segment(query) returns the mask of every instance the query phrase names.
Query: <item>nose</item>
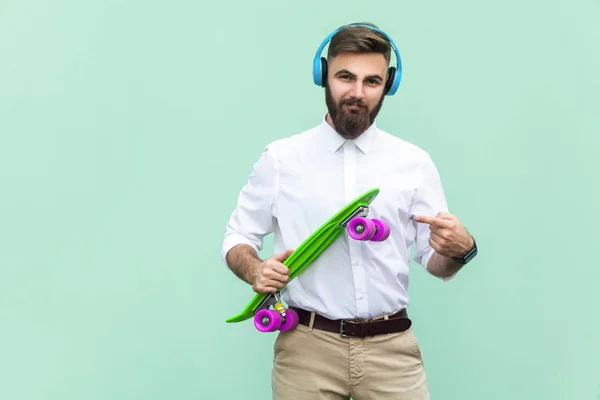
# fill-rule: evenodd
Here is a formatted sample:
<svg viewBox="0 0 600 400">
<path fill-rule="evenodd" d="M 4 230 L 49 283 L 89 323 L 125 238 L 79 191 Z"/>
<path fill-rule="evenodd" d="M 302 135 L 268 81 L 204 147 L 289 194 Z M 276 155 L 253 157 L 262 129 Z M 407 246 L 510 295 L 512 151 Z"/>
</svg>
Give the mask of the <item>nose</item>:
<svg viewBox="0 0 600 400">
<path fill-rule="evenodd" d="M 353 85 L 351 91 L 351 96 L 358 99 L 363 99 L 365 96 L 363 83 L 359 80 L 356 80 Z"/>
</svg>

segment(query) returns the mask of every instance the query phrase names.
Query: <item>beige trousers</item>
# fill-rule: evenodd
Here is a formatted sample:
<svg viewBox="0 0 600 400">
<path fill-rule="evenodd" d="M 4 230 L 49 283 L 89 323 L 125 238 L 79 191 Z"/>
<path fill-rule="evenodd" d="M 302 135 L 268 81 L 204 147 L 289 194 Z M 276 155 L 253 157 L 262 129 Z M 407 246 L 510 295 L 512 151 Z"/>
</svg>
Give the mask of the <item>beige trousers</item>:
<svg viewBox="0 0 600 400">
<path fill-rule="evenodd" d="M 301 400 L 342 399 L 365 400 L 369 399 L 386 400 L 429 400 L 429 394 L 424 367 L 423 360 L 418 343 L 412 328 L 403 332 L 364 338 L 344 338 L 338 334 L 315 329 L 300 324 L 293 330 L 279 333 L 274 345 L 274 358 L 272 376 L 273 400 Z"/>
</svg>

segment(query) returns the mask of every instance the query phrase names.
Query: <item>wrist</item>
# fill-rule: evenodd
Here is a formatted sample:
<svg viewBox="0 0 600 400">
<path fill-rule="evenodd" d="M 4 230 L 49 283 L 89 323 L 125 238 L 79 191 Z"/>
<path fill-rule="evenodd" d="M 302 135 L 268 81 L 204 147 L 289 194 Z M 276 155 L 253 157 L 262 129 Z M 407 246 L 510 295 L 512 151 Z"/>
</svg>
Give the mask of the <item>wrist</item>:
<svg viewBox="0 0 600 400">
<path fill-rule="evenodd" d="M 249 263 L 248 263 L 246 271 L 246 280 L 250 285 L 254 284 L 260 268 L 261 263 L 262 264 L 263 260 L 256 258 L 255 258 Z"/>
<path fill-rule="evenodd" d="M 474 239 L 469 234 L 468 239 L 463 247 L 461 254 L 460 253 L 459 257 L 463 257 L 467 255 L 468 252 L 472 250 L 475 245 Z"/>
<path fill-rule="evenodd" d="M 474 258 L 477 254 L 477 246 L 475 241 L 473 237 L 469 235 L 469 242 L 464 246 L 468 248 L 462 252 L 460 256 L 451 258 L 456 262 L 460 264 L 466 264 Z"/>
</svg>

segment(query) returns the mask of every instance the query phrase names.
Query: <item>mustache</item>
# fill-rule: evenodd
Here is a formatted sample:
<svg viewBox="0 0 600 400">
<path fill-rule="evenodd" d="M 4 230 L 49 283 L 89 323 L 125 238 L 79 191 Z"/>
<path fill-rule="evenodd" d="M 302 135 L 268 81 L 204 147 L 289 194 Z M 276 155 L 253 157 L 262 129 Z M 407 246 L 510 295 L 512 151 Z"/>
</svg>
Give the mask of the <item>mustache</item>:
<svg viewBox="0 0 600 400">
<path fill-rule="evenodd" d="M 350 98 L 352 99 L 348 99 L 340 101 L 340 106 L 345 105 L 354 106 L 358 106 L 362 108 L 367 108 L 367 106 L 362 100 L 358 99 L 354 99 Z"/>
</svg>

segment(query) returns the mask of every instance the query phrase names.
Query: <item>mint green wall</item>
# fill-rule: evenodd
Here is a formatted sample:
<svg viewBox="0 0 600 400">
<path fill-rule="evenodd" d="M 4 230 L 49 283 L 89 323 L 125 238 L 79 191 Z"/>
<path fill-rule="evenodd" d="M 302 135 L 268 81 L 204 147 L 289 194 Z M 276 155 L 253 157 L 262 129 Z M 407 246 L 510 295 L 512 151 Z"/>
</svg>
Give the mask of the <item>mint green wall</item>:
<svg viewBox="0 0 600 400">
<path fill-rule="evenodd" d="M 429 150 L 440 171 L 451 209 L 479 239 L 480 255 L 457 279 L 445 285 L 416 266 L 412 271 L 410 312 L 423 350 L 433 400 L 600 399 L 600 271 L 598 262 L 600 110 L 600 5 L 594 1 L 416 2 L 303 1 L 219 2 L 17 1 L 0 2 L 0 398 L 10 400 L 269 399 L 273 335 L 257 333 L 250 322 L 228 326 L 223 320 L 241 310 L 253 292 L 220 264 L 219 253 L 223 230 L 238 193 L 265 144 L 316 125 L 325 111 L 322 90 L 312 84 L 310 71 L 313 54 L 323 37 L 342 23 L 373 21 L 393 36 L 403 55 L 404 77 L 397 96 L 386 99 L 378 126 Z M 263 255 L 269 255 L 273 245 L 270 239 Z"/>
</svg>

